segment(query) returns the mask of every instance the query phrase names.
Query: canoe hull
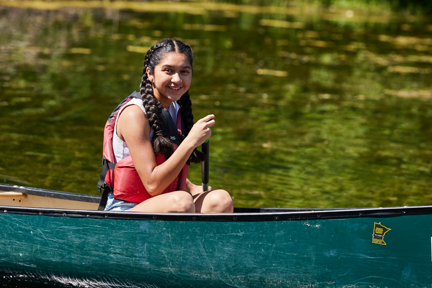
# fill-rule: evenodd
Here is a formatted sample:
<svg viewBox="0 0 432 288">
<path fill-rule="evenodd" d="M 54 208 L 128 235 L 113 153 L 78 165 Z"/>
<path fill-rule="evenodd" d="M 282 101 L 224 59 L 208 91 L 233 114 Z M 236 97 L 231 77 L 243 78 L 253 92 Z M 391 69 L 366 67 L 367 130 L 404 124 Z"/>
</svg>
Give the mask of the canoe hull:
<svg viewBox="0 0 432 288">
<path fill-rule="evenodd" d="M 296 287 L 366 286 L 383 287 L 430 286 L 432 282 L 431 261 L 432 214 L 370 217 L 355 217 L 328 219 L 305 219 L 305 213 L 284 220 L 281 213 L 274 213 L 272 221 L 247 221 L 243 217 L 213 218 L 208 221 L 203 218 L 187 219 L 176 221 L 155 216 L 153 220 L 147 215 L 141 219 L 137 213 L 135 218 L 123 219 L 125 213 L 71 212 L 61 214 L 51 210 L 41 210 L 40 215 L 32 210 L 9 210 L 0 206 L 0 236 L 0 273 L 5 281 L 12 283 L 29 281 L 35 285 L 39 282 L 45 287 L 57 287 L 62 284 L 79 283 L 84 287 L 90 283 L 111 283 L 117 287 Z M 384 243 L 375 243 L 382 232 L 377 224 L 389 229 L 381 239 Z"/>
</svg>

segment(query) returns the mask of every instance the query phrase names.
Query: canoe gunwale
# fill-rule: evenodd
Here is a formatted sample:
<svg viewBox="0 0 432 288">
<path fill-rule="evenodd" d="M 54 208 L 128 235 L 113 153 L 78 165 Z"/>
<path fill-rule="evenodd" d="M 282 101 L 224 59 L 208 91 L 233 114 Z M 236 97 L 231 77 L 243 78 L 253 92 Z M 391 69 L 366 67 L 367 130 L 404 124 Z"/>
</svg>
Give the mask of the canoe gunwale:
<svg viewBox="0 0 432 288">
<path fill-rule="evenodd" d="M 78 218 L 106 219 L 125 220 L 133 220 L 176 221 L 199 221 L 222 222 L 251 222 L 274 221 L 294 221 L 336 219 L 371 217 L 394 217 L 410 215 L 415 215 L 432 214 L 432 206 L 393 207 L 387 208 L 360 208 L 338 209 L 306 210 L 299 211 L 244 213 L 238 212 L 223 214 L 207 214 L 185 213 L 151 213 L 119 212 L 83 210 L 39 208 L 35 208 L 12 206 L 0 206 L 0 213 L 42 216 Z M 265 207 L 259 210 L 265 210 Z"/>
<path fill-rule="evenodd" d="M 0 213 L 31 215 L 58 217 L 83 218 L 104 219 L 133 220 L 181 221 L 200 221 L 223 222 L 246 222 L 312 220 L 335 219 L 371 217 L 395 217 L 407 215 L 419 215 L 432 214 L 432 206 L 416 206 L 394 207 L 366 208 L 258 208 L 234 207 L 234 213 L 218 214 L 174 213 L 152 213 L 120 212 L 89 210 L 44 208 L 12 206 L 0 205 Z M 72 200 L 84 202 L 99 203 L 100 197 L 89 195 L 36 188 L 4 184 L 0 184 L 0 191 L 17 192 L 45 197 Z"/>
</svg>

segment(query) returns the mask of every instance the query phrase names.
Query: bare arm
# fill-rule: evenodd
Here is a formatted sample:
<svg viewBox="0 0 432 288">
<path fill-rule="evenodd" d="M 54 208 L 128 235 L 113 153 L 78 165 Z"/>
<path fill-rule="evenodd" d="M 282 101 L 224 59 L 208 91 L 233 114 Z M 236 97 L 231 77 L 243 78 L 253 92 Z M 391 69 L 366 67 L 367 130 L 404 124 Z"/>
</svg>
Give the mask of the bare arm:
<svg viewBox="0 0 432 288">
<path fill-rule="evenodd" d="M 211 136 L 211 128 L 215 123 L 213 115 L 209 115 L 197 121 L 187 136 L 169 159 L 162 164 L 157 166 L 150 138 L 150 125 L 142 110 L 135 104 L 125 108 L 119 117 L 117 125 L 117 133 L 120 138 L 127 143 L 134 164 L 144 186 L 150 195 L 154 196 L 160 194 L 177 177 L 195 147 L 200 145 Z"/>
</svg>

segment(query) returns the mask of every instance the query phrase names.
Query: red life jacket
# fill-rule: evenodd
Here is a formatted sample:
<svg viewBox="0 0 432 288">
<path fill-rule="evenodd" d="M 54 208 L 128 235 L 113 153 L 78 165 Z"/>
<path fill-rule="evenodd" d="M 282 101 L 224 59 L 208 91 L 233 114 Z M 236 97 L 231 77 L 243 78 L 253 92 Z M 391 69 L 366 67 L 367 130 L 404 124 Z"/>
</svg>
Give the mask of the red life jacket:
<svg viewBox="0 0 432 288">
<path fill-rule="evenodd" d="M 115 164 L 115 157 L 112 143 L 114 133 L 115 123 L 121 109 L 126 105 L 134 98 L 142 99 L 140 93 L 134 92 L 121 102 L 114 110 L 108 119 L 106 123 L 104 131 L 103 154 L 103 166 L 101 176 L 98 185 L 98 191 L 105 190 L 98 210 L 104 210 L 107 197 L 110 192 L 114 192 L 114 198 L 135 203 L 140 203 L 152 197 L 146 190 L 134 166 L 131 156 L 126 157 Z M 163 109 L 160 115 L 160 119 L 163 136 L 171 139 L 175 151 L 184 138 L 185 129 L 181 119 L 181 113 L 179 109 L 176 124 L 172 119 L 167 109 Z M 189 164 L 189 160 L 174 181 L 168 185 L 168 187 L 161 193 L 166 193 L 179 190 L 184 190 Z M 156 164 L 159 165 L 165 162 L 167 158 L 164 154 L 155 154 Z"/>
</svg>

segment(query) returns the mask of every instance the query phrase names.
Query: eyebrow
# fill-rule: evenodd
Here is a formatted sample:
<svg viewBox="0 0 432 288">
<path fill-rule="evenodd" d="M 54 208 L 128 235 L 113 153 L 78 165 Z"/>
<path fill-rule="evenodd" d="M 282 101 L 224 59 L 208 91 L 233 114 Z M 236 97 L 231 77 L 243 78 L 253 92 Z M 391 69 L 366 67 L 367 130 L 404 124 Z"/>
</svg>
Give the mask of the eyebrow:
<svg viewBox="0 0 432 288">
<path fill-rule="evenodd" d="M 165 64 L 161 67 L 168 67 L 169 68 L 176 67 L 178 66 L 168 65 Z M 185 65 L 187 66 L 182 66 L 182 68 L 187 68 L 191 69 L 191 66 L 189 65 Z"/>
</svg>

